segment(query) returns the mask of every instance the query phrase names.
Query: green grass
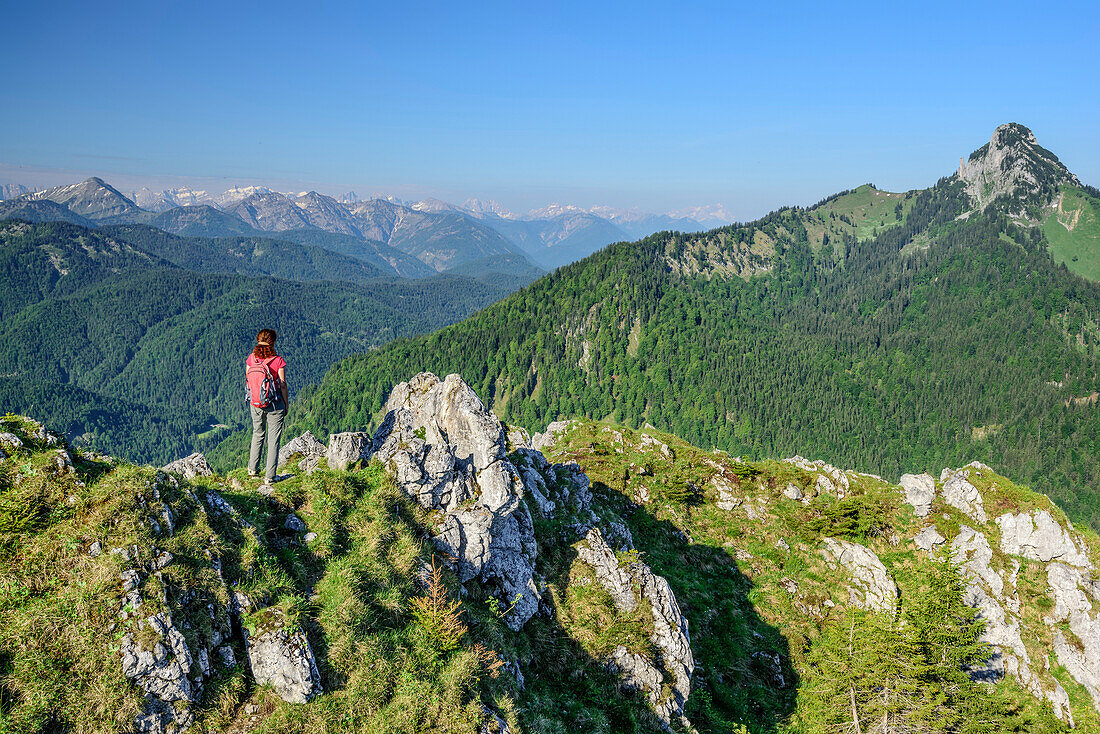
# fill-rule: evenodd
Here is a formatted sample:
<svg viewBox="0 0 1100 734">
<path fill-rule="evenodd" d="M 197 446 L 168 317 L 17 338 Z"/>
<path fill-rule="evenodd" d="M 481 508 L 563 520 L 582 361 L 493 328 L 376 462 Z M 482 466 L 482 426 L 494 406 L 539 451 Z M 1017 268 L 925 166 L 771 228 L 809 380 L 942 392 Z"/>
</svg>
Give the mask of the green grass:
<svg viewBox="0 0 1100 734">
<path fill-rule="evenodd" d="M 914 200 L 905 194 L 881 191 L 865 184 L 810 210 L 807 225 L 807 232 L 815 249 L 821 246 L 824 233 L 839 245 L 841 235 L 853 235 L 860 240 L 868 239 L 885 229 L 902 224 Z"/>
<path fill-rule="evenodd" d="M 1100 202 L 1076 187 L 1062 186 L 1062 204 L 1043 221 L 1042 229 L 1050 245 L 1050 251 L 1056 262 L 1063 263 L 1073 272 L 1095 281 L 1100 281 Z"/>
</svg>

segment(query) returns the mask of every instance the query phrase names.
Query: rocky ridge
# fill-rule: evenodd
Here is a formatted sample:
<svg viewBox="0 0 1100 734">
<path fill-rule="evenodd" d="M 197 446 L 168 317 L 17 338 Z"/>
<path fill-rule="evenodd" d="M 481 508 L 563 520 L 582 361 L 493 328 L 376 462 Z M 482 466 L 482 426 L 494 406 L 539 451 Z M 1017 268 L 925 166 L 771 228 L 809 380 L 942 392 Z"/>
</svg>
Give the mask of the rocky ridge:
<svg viewBox="0 0 1100 734">
<path fill-rule="evenodd" d="M 979 209 L 984 210 L 999 199 L 1007 201 L 1009 213 L 1021 218 L 1028 217 L 1027 205 L 1050 206 L 1060 184 L 1079 185 L 1079 181 L 1053 153 L 1040 146 L 1031 130 L 1016 123 L 1009 123 L 996 128 L 989 142 L 960 162 L 957 174 L 971 199 Z"/>
<path fill-rule="evenodd" d="M 575 633 L 578 620 L 567 587 L 555 587 L 547 557 L 565 559 L 571 586 L 587 584 L 605 594 L 611 619 L 639 624 L 645 636 L 613 640 L 596 659 L 666 730 L 688 730 L 692 689 L 717 690 L 747 664 L 754 682 L 781 696 L 797 679 L 798 660 L 767 642 L 767 627 L 757 626 L 740 643 L 745 662 L 726 668 L 710 651 L 710 603 L 699 600 L 690 580 L 656 573 L 671 563 L 655 539 L 682 555 L 715 548 L 760 588 L 762 613 L 781 631 L 785 620 L 826 625 L 836 609 L 850 605 L 889 615 L 900 609 L 904 567 L 913 556 L 955 563 L 966 585 L 966 600 L 986 622 L 984 637 L 995 653 L 970 676 L 994 684 L 1009 676 L 1070 726 L 1085 717 L 1077 690 L 1100 712 L 1100 593 L 1094 580 L 1096 553 L 1091 537 L 1075 529 L 1047 499 L 1016 487 L 982 463 L 902 478 L 900 485 L 797 456 L 781 462 L 754 462 L 703 452 L 662 434 L 572 421 L 555 422 L 534 437 L 501 424 L 460 377 L 422 373 L 394 388 L 377 431 L 331 434 L 326 447 L 309 432 L 288 442 L 279 455 L 287 469 L 298 473 L 356 471 L 372 464 L 430 518 L 429 550 L 451 568 L 467 599 L 490 599 L 506 627 L 521 636 L 554 620 Z M 151 542 L 115 547 L 97 541 L 87 546 L 86 555 L 120 562 L 117 616 L 120 668 L 145 701 L 133 724 L 137 732 L 187 730 L 212 680 L 241 664 L 283 701 L 302 706 L 325 692 L 319 662 L 306 631 L 277 600 L 227 584 L 220 543 L 311 543 L 309 523 L 287 508 L 279 510 L 277 536 L 262 537 L 198 455 L 173 463 L 147 480 L 134 498 L 135 519 Z M 867 536 L 791 531 L 790 520 L 867 496 L 884 498 L 898 508 Z M 59 437 L 30 422 L 0 431 L 4 458 L 25 456 L 29 446 L 42 446 L 42 467 L 76 485 L 81 457 L 72 455 Z M 519 691 L 538 661 L 523 653 L 502 661 Z M 198 517 L 202 542 L 181 553 L 179 534 Z M 177 574 L 196 557 L 206 582 L 189 588 Z M 484 708 L 484 727 L 507 727 L 501 710 Z"/>
</svg>

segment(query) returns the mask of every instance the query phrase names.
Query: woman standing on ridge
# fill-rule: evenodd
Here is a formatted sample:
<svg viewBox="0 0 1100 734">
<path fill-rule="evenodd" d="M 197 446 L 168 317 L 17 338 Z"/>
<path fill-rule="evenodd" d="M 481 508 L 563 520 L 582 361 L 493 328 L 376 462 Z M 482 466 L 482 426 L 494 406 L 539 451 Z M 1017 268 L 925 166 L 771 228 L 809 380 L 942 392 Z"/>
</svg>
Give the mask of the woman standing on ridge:
<svg viewBox="0 0 1100 734">
<path fill-rule="evenodd" d="M 273 329 L 263 329 L 257 334 L 255 347 L 245 360 L 245 372 L 253 429 L 248 466 L 249 477 L 258 477 L 260 456 L 266 439 L 267 449 L 265 483 L 270 484 L 275 481 L 278 462 L 279 444 L 288 405 L 288 392 L 286 376 L 287 362 L 274 351 L 274 345 L 277 335 Z"/>
</svg>

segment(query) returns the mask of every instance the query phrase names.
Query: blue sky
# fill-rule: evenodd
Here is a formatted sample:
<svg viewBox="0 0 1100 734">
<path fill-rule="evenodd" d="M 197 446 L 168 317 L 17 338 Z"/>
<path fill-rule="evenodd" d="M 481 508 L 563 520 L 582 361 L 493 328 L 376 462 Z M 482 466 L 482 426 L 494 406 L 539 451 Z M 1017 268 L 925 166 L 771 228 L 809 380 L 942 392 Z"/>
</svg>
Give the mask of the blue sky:
<svg viewBox="0 0 1100 734">
<path fill-rule="evenodd" d="M 1100 184 L 1099 23 L 1093 2 L 1037 6 L 1013 3 L 564 3 L 164 3 L 5 3 L 4 81 L 0 85 L 0 179 L 59 182 L 94 172 L 125 186 L 194 183 L 218 189 L 237 183 L 267 183 L 279 188 L 393 193 L 401 197 L 494 198 L 517 210 L 557 201 L 664 209 L 722 202 L 738 217 L 755 216 L 782 204 L 803 204 L 866 181 L 894 190 L 930 185 L 1006 121 L 1024 122 L 1086 182 Z"/>
</svg>

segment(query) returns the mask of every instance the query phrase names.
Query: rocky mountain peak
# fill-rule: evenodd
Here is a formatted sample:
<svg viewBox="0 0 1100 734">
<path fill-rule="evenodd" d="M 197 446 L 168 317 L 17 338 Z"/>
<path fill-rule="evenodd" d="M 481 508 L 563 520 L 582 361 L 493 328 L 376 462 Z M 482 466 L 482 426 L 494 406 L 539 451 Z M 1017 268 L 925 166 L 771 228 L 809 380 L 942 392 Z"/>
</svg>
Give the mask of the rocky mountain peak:
<svg viewBox="0 0 1100 734">
<path fill-rule="evenodd" d="M 92 177 L 80 183 L 57 187 L 26 195 L 29 200 L 49 200 L 67 207 L 73 212 L 96 221 L 103 221 L 131 215 L 142 212 L 137 205 L 99 177 Z"/>
<path fill-rule="evenodd" d="M 1030 215 L 1032 208 L 1049 206 L 1061 184 L 1079 185 L 1079 181 L 1053 153 L 1040 146 L 1033 132 L 1022 124 L 1010 123 L 997 127 L 989 142 L 971 154 L 968 159 L 960 159 L 957 177 L 964 183 L 967 193 L 978 207 L 983 210 L 996 201 L 1000 201 L 1011 215 L 1022 218 L 1036 218 Z"/>
</svg>

